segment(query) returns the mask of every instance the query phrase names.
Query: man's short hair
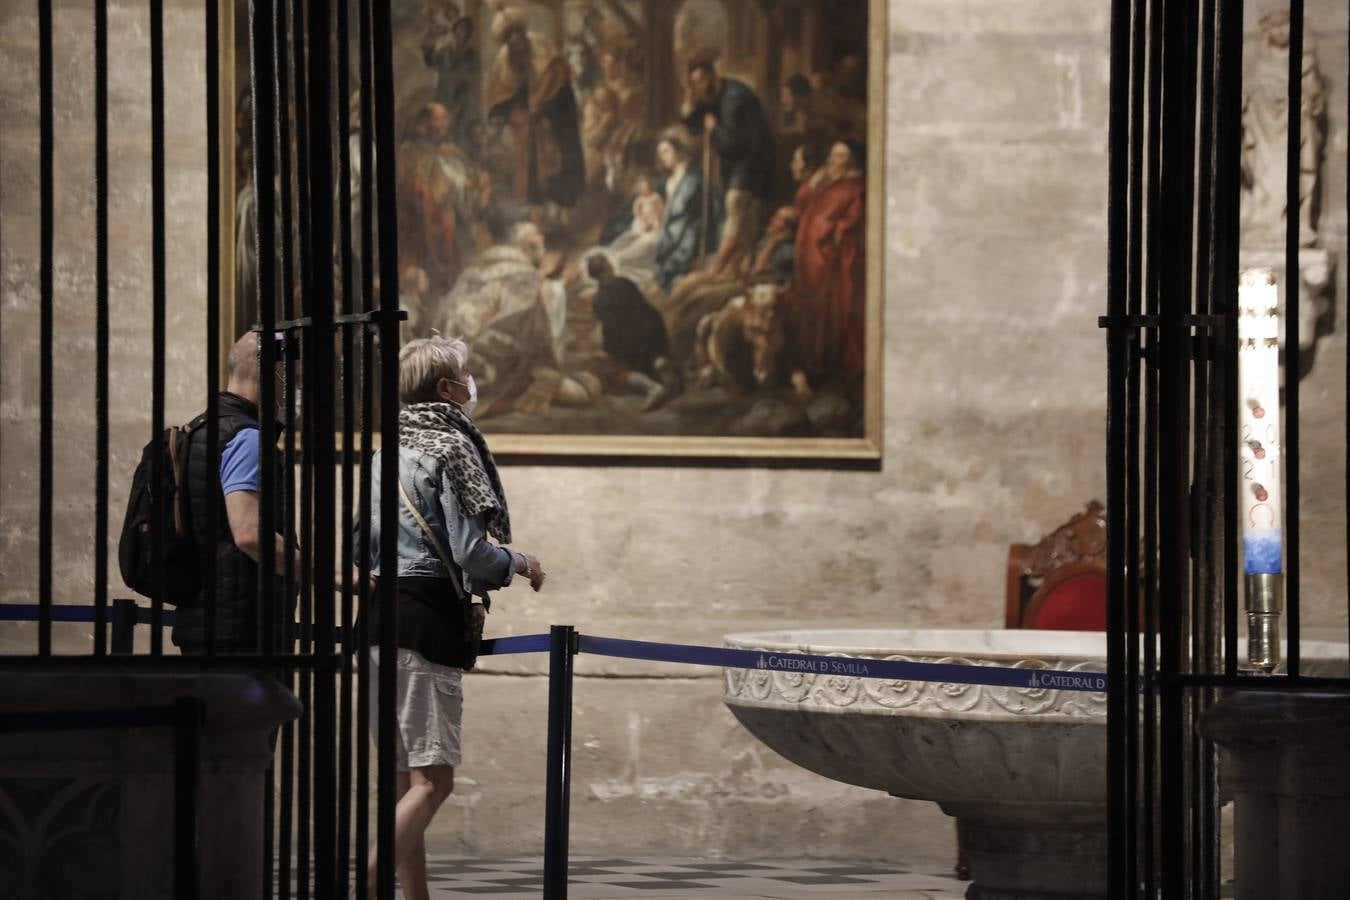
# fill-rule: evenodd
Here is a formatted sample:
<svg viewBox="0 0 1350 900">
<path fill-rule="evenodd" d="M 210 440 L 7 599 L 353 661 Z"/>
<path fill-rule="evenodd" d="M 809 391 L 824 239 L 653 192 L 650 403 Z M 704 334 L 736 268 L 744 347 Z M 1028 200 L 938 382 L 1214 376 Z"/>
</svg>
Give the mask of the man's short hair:
<svg viewBox="0 0 1350 900">
<path fill-rule="evenodd" d="M 256 332 L 251 332 L 251 339 L 237 341 L 231 349 L 228 358 L 228 378 L 242 382 L 251 382 L 257 380 L 260 363 L 259 345 L 256 336 Z"/>
<path fill-rule="evenodd" d="M 229 353 L 227 363 L 227 377 L 245 382 L 258 380 L 261 366 L 261 345 L 259 339 L 261 332 L 255 329 L 242 336 L 232 347 Z M 274 359 L 276 364 L 283 364 L 288 359 L 298 361 L 301 357 L 299 339 L 286 340 L 284 332 L 276 331 L 273 335 L 275 350 Z"/>
<path fill-rule="evenodd" d="M 469 353 L 468 345 L 460 339 L 448 339 L 438 334 L 410 341 L 401 348 L 399 355 L 399 388 L 400 400 L 404 405 L 437 400 L 436 385 L 443 377 L 460 382 Z"/>
</svg>

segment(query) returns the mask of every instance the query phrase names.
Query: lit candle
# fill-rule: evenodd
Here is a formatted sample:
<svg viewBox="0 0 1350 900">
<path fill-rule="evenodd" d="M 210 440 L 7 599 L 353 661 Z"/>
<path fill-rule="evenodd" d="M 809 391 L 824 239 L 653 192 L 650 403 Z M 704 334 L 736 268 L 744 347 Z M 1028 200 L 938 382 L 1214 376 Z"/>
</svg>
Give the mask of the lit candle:
<svg viewBox="0 0 1350 900">
<path fill-rule="evenodd" d="M 1282 612 L 1282 573 L 1281 438 L 1279 404 L 1278 290 L 1272 270 L 1255 268 L 1241 273 L 1238 302 L 1239 310 L 1239 482 L 1248 626 L 1248 663 L 1267 672 L 1279 664 L 1280 619 Z"/>
</svg>

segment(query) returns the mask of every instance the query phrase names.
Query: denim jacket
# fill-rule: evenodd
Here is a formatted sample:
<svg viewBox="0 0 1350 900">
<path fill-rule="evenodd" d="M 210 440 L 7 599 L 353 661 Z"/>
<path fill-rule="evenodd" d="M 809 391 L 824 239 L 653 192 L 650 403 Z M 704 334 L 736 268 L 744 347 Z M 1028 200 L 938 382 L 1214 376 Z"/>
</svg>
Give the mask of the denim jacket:
<svg viewBox="0 0 1350 900">
<path fill-rule="evenodd" d="M 514 555 L 508 550 L 487 540 L 484 514 L 465 515 L 458 504 L 443 460 L 417 451 L 399 447 L 399 474 L 406 492 L 454 562 L 461 569 L 466 592 L 475 596 L 509 585 L 514 571 Z M 395 498 L 400 513 L 397 539 L 398 575 L 405 576 L 452 577 L 401 498 Z M 379 508 L 381 492 L 379 460 L 383 451 L 374 453 L 371 501 L 370 548 L 371 571 L 379 576 L 381 538 Z M 360 524 L 358 515 L 354 530 L 359 548 Z"/>
</svg>

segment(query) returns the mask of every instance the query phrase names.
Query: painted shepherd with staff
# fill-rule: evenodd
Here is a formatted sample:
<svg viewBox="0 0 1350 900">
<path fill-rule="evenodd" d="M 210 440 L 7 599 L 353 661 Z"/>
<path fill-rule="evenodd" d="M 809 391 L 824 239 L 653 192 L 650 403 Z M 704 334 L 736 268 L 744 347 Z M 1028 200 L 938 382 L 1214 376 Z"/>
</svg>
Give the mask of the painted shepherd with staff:
<svg viewBox="0 0 1350 900">
<path fill-rule="evenodd" d="M 732 278 L 742 274 L 749 261 L 762 228 L 765 211 L 772 199 L 775 169 L 773 131 L 763 106 L 753 89 L 737 79 L 722 76 L 716 71 L 715 54 L 707 51 L 695 55 L 686 66 L 687 101 L 682 112 L 689 135 L 703 138 L 704 183 L 712 183 L 711 167 L 714 153 L 725 192 L 725 213 L 720 242 L 710 265 L 714 278 Z"/>
</svg>

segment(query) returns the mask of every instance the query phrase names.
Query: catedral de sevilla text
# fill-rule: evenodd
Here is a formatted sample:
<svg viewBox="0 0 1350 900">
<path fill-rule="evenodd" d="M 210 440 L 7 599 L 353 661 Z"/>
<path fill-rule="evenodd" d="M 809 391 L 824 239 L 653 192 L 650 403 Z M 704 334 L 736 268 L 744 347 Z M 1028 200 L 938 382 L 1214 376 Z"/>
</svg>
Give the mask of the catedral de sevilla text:
<svg viewBox="0 0 1350 900">
<path fill-rule="evenodd" d="M 865 663 L 855 659 L 824 660 L 768 654 L 760 654 L 757 665 L 759 669 L 777 670 L 818 674 L 860 676 L 864 677 L 869 675 L 869 670 Z"/>
<path fill-rule="evenodd" d="M 1105 675 L 1096 673 L 1086 674 L 1053 671 L 1049 672 L 1044 672 L 1032 670 L 1029 682 L 1031 688 L 1048 689 L 1061 689 L 1084 690 L 1105 692 L 1107 688 Z"/>
<path fill-rule="evenodd" d="M 759 653 L 756 662 L 756 669 L 808 674 L 892 678 L 905 679 L 884 662 L 870 668 L 865 661 L 854 658 L 832 659 L 783 654 Z M 1009 684 L 1004 686 L 1035 690 L 1068 690 L 1098 692 L 1106 692 L 1106 678 L 1103 673 L 1032 670 L 1024 670 L 1025 685 Z M 952 683 L 982 683 L 983 679 L 972 679 L 965 681 L 959 678 L 951 678 Z M 921 678 L 917 680 L 948 680 L 932 678 Z"/>
</svg>

